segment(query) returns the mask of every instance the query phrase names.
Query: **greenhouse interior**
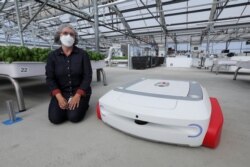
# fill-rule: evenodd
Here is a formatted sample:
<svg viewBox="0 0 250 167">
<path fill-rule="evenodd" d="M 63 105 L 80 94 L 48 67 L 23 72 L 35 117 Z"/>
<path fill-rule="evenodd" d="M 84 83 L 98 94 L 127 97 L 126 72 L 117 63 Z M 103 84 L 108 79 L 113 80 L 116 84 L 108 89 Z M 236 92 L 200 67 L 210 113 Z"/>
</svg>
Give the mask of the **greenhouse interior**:
<svg viewBox="0 0 250 167">
<path fill-rule="evenodd" d="M 117 167 L 139 166 L 150 167 L 154 166 L 219 167 L 245 167 L 249 165 L 250 143 L 250 36 L 250 0 L 90 0 L 0 0 L 0 166 L 13 167 L 63 167 L 98 166 Z"/>
</svg>

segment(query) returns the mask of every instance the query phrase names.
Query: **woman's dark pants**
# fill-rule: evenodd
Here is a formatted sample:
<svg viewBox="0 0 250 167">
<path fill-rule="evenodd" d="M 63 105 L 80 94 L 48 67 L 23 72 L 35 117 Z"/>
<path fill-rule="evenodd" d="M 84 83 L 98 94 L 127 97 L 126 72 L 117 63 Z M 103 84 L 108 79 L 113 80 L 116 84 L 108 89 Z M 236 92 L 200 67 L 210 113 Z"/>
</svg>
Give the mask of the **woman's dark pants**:
<svg viewBox="0 0 250 167">
<path fill-rule="evenodd" d="M 51 123 L 55 124 L 59 124 L 64 122 L 67 120 L 68 120 L 75 123 L 81 121 L 84 117 L 87 110 L 89 106 L 90 95 L 85 95 L 87 96 L 82 96 L 79 103 L 79 107 L 74 109 L 75 110 L 64 110 L 60 108 L 57 100 L 55 96 L 53 96 L 50 102 L 49 107 L 49 111 L 48 116 Z M 66 98 L 67 100 L 69 99 L 67 98 Z"/>
</svg>

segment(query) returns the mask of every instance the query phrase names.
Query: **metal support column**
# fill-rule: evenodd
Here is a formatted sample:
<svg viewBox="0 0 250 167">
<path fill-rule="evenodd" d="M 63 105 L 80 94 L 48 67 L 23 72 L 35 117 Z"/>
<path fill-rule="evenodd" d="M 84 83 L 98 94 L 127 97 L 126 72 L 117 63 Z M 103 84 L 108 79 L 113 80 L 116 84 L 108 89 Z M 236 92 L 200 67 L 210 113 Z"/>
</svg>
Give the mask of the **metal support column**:
<svg viewBox="0 0 250 167">
<path fill-rule="evenodd" d="M 7 47 L 8 45 L 8 37 L 7 32 L 3 33 L 5 34 L 5 43 Z"/>
<path fill-rule="evenodd" d="M 17 16 L 17 20 L 18 24 L 19 32 L 21 42 L 21 46 L 24 46 L 24 44 L 22 32 L 22 27 L 20 17 L 20 12 L 18 6 L 18 0 L 13 1 L 15 2 L 15 7 Z"/>
<path fill-rule="evenodd" d="M 229 46 L 230 42 L 231 41 L 226 41 L 226 48 L 225 49 L 227 50 Z"/>
<path fill-rule="evenodd" d="M 49 41 L 50 45 L 50 49 L 53 50 L 53 45 L 54 41 L 53 38 L 50 38 Z M 50 37 L 54 36 L 53 35 L 51 31 L 50 33 Z"/>
<path fill-rule="evenodd" d="M 167 63 L 168 51 L 168 36 L 166 34 L 166 48 L 167 52 L 166 50 L 165 63 L 167 67 Z"/>
<path fill-rule="evenodd" d="M 164 46 L 165 50 L 164 59 L 164 64 L 166 64 L 167 53 L 168 49 L 167 44 L 167 35 L 165 35 L 165 37 L 164 42 L 165 42 Z"/>
<path fill-rule="evenodd" d="M 175 56 L 177 53 L 177 42 L 174 43 L 175 51 Z"/>
<path fill-rule="evenodd" d="M 35 48 L 36 42 L 33 40 L 35 40 L 35 36 L 34 27 L 32 26 L 34 26 L 33 22 L 31 22 L 32 30 L 31 29 L 32 33 L 33 45 Z M 28 6 L 29 12 L 29 17 L 32 18 L 32 12 L 31 5 Z M 25 28 L 24 26 L 23 31 Z M 26 23 L 26 25 L 27 25 L 27 24 Z"/>
<path fill-rule="evenodd" d="M 101 67 L 100 69 L 96 69 L 97 80 L 98 82 L 101 81 L 101 73 L 102 75 L 103 81 L 103 85 L 106 86 L 107 84 L 106 76 L 105 72 Z"/>
<path fill-rule="evenodd" d="M 214 42 L 212 42 L 212 52 L 214 55 Z"/>
<path fill-rule="evenodd" d="M 4 75 L 0 74 L 0 77 L 5 78 L 9 80 L 10 80 L 13 85 L 15 89 L 17 99 L 18 107 L 19 111 L 21 112 L 26 110 L 23 96 L 22 90 L 17 81 L 13 78 L 7 75 Z"/>
<path fill-rule="evenodd" d="M 99 26 L 98 15 L 98 11 L 97 0 L 94 0 L 94 12 L 95 26 L 95 36 L 96 50 L 97 51 L 99 52 Z"/>
<path fill-rule="evenodd" d="M 206 57 L 209 56 L 210 52 L 209 48 L 210 42 L 210 38 L 209 40 L 210 34 L 210 29 L 207 34 L 207 40 L 206 53 Z"/>
<path fill-rule="evenodd" d="M 166 56 L 167 51 L 167 47 L 166 49 L 167 45 L 167 35 L 164 35 L 164 56 Z"/>
<path fill-rule="evenodd" d="M 189 49 L 190 57 L 192 57 L 193 59 L 194 54 L 193 56 L 192 49 L 192 36 L 190 35 L 189 37 L 189 41 L 188 46 L 189 44 Z"/>
<path fill-rule="evenodd" d="M 128 44 L 128 68 L 129 70 L 132 69 L 132 62 L 131 49 L 131 44 Z"/>
<path fill-rule="evenodd" d="M 240 53 L 242 53 L 242 46 L 243 42 L 241 41 Z"/>
</svg>

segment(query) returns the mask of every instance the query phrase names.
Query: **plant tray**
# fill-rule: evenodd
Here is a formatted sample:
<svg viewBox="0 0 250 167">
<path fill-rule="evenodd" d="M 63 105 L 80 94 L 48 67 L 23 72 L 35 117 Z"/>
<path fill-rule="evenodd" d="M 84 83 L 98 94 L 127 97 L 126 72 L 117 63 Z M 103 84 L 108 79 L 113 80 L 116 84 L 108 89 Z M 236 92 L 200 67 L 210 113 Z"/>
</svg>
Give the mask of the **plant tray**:
<svg viewBox="0 0 250 167">
<path fill-rule="evenodd" d="M 100 69 L 105 67 L 106 65 L 104 60 L 96 61 L 91 60 L 92 71 L 93 70 Z"/>
<path fill-rule="evenodd" d="M 13 78 L 17 78 L 30 77 L 40 76 L 45 75 L 45 63 L 41 62 L 12 62 L 11 64 L 2 62 L 0 62 L 0 74 L 8 75 L 9 76 Z"/>
</svg>

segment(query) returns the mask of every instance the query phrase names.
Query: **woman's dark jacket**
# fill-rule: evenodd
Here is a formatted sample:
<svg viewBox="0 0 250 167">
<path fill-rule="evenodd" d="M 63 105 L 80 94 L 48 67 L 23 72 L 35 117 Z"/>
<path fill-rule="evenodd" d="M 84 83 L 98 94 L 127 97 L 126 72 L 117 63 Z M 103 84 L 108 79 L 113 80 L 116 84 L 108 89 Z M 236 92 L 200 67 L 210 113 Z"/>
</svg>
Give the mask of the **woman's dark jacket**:
<svg viewBox="0 0 250 167">
<path fill-rule="evenodd" d="M 82 95 L 87 94 L 91 94 L 91 89 L 90 85 L 92 80 L 92 70 L 91 65 L 88 54 L 83 50 L 75 46 L 74 46 L 73 50 L 70 56 L 65 56 L 63 52 L 62 48 L 57 49 L 49 53 L 49 54 L 46 66 L 46 82 L 53 96 L 59 92 L 67 96 L 72 96 L 76 93 L 78 93 Z"/>
</svg>

